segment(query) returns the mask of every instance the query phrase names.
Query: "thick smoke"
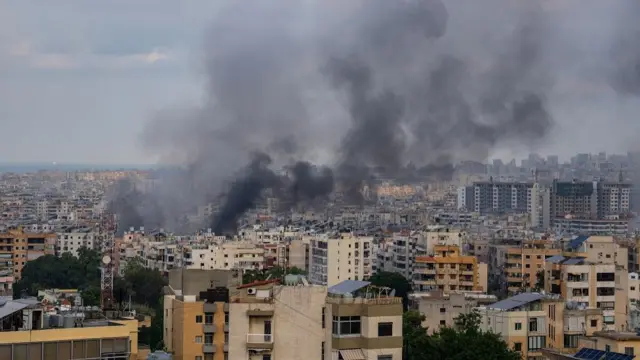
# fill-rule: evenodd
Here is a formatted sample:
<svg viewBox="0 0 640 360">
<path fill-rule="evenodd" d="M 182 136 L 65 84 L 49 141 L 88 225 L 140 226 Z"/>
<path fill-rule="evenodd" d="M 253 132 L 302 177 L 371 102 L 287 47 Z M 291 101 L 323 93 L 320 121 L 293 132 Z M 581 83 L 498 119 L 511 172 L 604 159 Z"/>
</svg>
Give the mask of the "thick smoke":
<svg viewBox="0 0 640 360">
<path fill-rule="evenodd" d="M 136 188 L 134 180 L 126 178 L 120 180 L 115 183 L 110 195 L 108 195 L 108 204 L 107 211 L 118 215 L 118 233 L 120 234 L 132 227 L 139 228 L 141 225 L 150 230 L 161 228 L 165 224 L 165 220 L 162 209 L 159 205 L 155 197 L 149 196 Z"/>
<path fill-rule="evenodd" d="M 143 139 L 147 149 L 162 156 L 163 161 L 185 164 L 189 170 L 180 182 L 173 181 L 169 191 L 179 204 L 204 204 L 217 201 L 216 195 L 224 193 L 222 205 L 211 226 L 217 232 L 232 231 L 243 214 L 255 206 L 263 190 L 271 189 L 291 205 L 327 197 L 336 188 L 348 203 L 363 203 L 362 186 L 380 178 L 420 179 L 424 178 L 451 179 L 455 162 L 463 160 L 485 160 L 497 145 L 533 146 L 544 140 L 555 123 L 547 103 L 554 81 L 546 56 L 550 28 L 545 11 L 537 6 L 515 6 L 508 0 L 489 0 L 501 13 L 500 21 L 491 18 L 483 6 L 455 0 L 445 6 L 440 0 L 330 2 L 319 0 L 308 1 L 226 2 L 205 38 L 203 70 L 206 81 L 206 96 L 200 108 L 162 113 L 150 123 Z M 278 169 L 285 169 L 286 176 L 278 175 Z"/>
</svg>

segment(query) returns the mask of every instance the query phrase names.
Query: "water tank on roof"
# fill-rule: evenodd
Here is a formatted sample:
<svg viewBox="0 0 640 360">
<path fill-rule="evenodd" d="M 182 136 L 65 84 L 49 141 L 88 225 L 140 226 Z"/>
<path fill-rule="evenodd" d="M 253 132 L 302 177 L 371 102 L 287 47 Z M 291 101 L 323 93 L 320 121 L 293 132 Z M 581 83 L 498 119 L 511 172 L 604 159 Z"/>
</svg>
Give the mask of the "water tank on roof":
<svg viewBox="0 0 640 360">
<path fill-rule="evenodd" d="M 75 322 L 76 318 L 74 315 L 65 315 L 64 318 L 63 323 L 63 327 L 66 328 L 72 328 L 75 326 Z"/>
<path fill-rule="evenodd" d="M 50 322 L 51 327 L 56 328 L 64 327 L 63 326 L 63 316 L 58 314 L 53 314 L 55 315 L 51 315 Z"/>
<path fill-rule="evenodd" d="M 294 275 L 290 274 L 285 276 L 284 281 L 285 285 L 290 286 L 294 286 L 298 284 L 299 282 L 299 275 Z"/>
</svg>

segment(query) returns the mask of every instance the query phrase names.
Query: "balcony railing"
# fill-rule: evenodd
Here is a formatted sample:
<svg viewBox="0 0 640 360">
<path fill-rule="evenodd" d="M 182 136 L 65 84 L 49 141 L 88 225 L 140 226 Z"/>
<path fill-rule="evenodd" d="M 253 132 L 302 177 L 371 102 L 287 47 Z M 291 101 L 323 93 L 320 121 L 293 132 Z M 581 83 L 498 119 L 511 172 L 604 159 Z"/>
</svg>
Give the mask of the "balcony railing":
<svg viewBox="0 0 640 360">
<path fill-rule="evenodd" d="M 271 334 L 247 334 L 247 343 L 250 344 L 272 344 L 273 342 L 273 335 Z"/>
</svg>

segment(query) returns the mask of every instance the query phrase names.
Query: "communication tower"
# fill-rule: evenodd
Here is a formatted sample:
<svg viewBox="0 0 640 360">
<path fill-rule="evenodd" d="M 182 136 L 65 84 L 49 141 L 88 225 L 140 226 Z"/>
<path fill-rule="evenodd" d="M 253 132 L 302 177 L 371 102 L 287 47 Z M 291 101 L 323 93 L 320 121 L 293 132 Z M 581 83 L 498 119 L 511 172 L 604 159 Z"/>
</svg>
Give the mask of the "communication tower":
<svg viewBox="0 0 640 360">
<path fill-rule="evenodd" d="M 115 311 L 115 302 L 113 290 L 114 272 L 114 253 L 115 243 L 116 221 L 114 214 L 105 214 L 102 219 L 100 226 L 101 254 L 101 307 L 104 313 L 111 313 Z"/>
</svg>

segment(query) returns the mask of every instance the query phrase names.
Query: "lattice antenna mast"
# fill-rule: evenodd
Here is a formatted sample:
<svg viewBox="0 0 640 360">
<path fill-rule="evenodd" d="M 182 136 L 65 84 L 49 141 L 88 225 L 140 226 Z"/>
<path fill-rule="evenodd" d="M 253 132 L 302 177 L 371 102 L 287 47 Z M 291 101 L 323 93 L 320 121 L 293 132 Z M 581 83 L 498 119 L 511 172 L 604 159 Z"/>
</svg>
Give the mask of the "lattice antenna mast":
<svg viewBox="0 0 640 360">
<path fill-rule="evenodd" d="M 101 261 L 101 307 L 104 312 L 115 310 L 115 301 L 113 292 L 114 270 L 114 256 L 116 224 L 115 214 L 105 214 L 102 219 L 100 227 L 101 252 L 102 256 Z"/>
</svg>

